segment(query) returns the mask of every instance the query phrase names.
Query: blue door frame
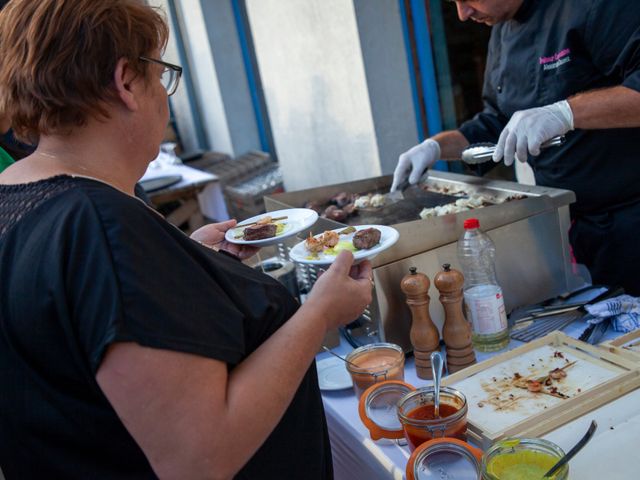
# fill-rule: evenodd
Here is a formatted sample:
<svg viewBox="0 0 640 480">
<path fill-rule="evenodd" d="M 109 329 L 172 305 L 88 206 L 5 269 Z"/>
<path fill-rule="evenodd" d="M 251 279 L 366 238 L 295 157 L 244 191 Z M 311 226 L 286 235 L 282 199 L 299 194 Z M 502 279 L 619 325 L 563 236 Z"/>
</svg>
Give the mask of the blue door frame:
<svg viewBox="0 0 640 480">
<path fill-rule="evenodd" d="M 253 108 L 262 151 L 269 153 L 273 159 L 276 159 L 275 150 L 268 118 L 265 100 L 262 91 L 261 83 L 255 58 L 251 34 L 247 19 L 245 0 L 231 0 L 232 7 L 241 50 L 249 88 L 252 99 Z"/>
<path fill-rule="evenodd" d="M 442 131 L 442 116 L 430 30 L 429 21 L 424 0 L 398 0 L 402 19 L 406 53 L 413 96 L 418 138 L 420 142 Z M 448 162 L 439 161 L 434 165 L 434 169 L 448 171 Z M 415 45 L 415 62 L 411 45 Z M 416 79 L 416 75 L 419 71 L 420 85 Z M 408 15 L 410 13 L 412 21 L 410 27 Z"/>
</svg>

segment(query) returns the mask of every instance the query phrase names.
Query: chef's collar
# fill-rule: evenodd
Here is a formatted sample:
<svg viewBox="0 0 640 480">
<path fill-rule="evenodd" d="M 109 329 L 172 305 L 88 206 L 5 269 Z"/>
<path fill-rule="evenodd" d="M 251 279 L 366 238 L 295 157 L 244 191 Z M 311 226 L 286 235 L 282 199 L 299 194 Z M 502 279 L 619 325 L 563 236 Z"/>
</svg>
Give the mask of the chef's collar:
<svg viewBox="0 0 640 480">
<path fill-rule="evenodd" d="M 522 23 L 526 22 L 530 17 L 534 10 L 537 0 L 523 0 L 522 4 L 516 13 L 513 18 L 516 22 Z"/>
</svg>

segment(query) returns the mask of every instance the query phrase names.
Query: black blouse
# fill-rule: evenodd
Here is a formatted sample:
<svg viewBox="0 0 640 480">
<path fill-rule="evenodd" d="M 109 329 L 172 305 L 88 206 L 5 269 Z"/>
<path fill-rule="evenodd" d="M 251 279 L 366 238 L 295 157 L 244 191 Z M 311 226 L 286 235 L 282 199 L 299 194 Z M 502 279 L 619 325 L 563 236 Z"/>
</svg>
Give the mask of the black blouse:
<svg viewBox="0 0 640 480">
<path fill-rule="evenodd" d="M 147 459 L 123 425 L 95 381 L 95 376 L 107 347 L 114 342 L 132 341 L 141 345 L 196 354 L 224 361 L 232 368 L 252 352 L 293 314 L 299 305 L 280 283 L 230 257 L 202 246 L 188 238 L 142 202 L 94 180 L 61 176 L 28 184 L 0 186 L 0 428 L 0 464 L 8 480 L 15 478 L 155 478 Z M 330 478 L 332 474 L 328 436 L 314 365 L 310 367 L 282 421 L 237 478 L 290 478 L 304 471 L 304 478 Z"/>
</svg>

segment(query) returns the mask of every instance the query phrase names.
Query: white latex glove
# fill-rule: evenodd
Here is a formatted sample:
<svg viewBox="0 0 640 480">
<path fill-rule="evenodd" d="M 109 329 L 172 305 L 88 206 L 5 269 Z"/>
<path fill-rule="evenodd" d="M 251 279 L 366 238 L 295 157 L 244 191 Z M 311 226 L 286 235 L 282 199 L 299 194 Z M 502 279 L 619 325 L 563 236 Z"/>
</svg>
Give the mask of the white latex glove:
<svg viewBox="0 0 640 480">
<path fill-rule="evenodd" d="M 440 147 L 437 141 L 432 139 L 428 139 L 423 142 L 413 147 L 400 155 L 394 174 L 391 192 L 395 191 L 401 183 L 409 177 L 409 184 L 416 184 L 419 180 L 425 170 L 433 165 L 440 157 Z"/>
<path fill-rule="evenodd" d="M 563 135 L 574 129 L 573 116 L 569 103 L 565 100 L 546 106 L 519 111 L 515 113 L 501 133 L 493 157 L 494 162 L 500 162 L 504 156 L 504 164 L 510 167 L 516 157 L 520 162 L 526 162 L 529 154 L 536 156 L 540 154 L 540 148 L 541 144 L 557 136 Z"/>
</svg>

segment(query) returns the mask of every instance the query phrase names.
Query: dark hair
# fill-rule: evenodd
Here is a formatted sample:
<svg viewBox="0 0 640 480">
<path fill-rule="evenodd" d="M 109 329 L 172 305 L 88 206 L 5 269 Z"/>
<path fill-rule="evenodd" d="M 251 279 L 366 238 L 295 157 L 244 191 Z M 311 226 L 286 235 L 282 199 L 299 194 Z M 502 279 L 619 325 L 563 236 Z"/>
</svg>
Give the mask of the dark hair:
<svg viewBox="0 0 640 480">
<path fill-rule="evenodd" d="M 11 124 L 18 139 L 34 143 L 41 134 L 63 134 L 74 127 L 86 125 L 89 117 L 109 117 L 105 104 L 117 97 L 112 78 L 119 58 L 126 58 L 134 71 L 150 80 L 148 62 L 141 61 L 139 57 L 165 47 L 169 31 L 163 16 L 155 9 L 138 0 L 11 0 L 0 13 L 0 111 L 11 118 Z"/>
</svg>

